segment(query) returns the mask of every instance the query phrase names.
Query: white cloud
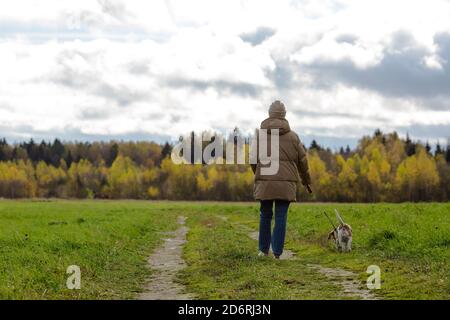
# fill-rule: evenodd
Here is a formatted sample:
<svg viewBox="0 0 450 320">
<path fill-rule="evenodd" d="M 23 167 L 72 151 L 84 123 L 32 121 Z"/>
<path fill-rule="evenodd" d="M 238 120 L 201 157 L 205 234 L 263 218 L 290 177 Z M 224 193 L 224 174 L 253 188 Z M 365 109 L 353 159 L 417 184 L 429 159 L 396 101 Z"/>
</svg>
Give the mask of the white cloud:
<svg viewBox="0 0 450 320">
<path fill-rule="evenodd" d="M 145 2 L 134 0 L 124 2 L 108 0 L 71 2 L 58 0 L 38 1 L 19 0 L 0 4 L 0 126 L 3 135 L 14 138 L 28 137 L 39 131 L 40 136 L 50 136 L 67 131 L 103 137 L 160 135 L 176 137 L 193 129 L 232 129 L 236 124 L 244 131 L 250 131 L 265 117 L 267 107 L 275 97 L 286 101 L 291 126 L 302 134 L 317 136 L 324 135 L 339 138 L 355 138 L 379 128 L 390 130 L 419 126 L 432 128 L 425 133 L 443 140 L 442 130 L 433 132 L 433 126 L 450 126 L 450 92 L 445 92 L 450 51 L 443 51 L 444 42 L 437 42 L 437 35 L 450 31 L 448 16 L 450 5 L 448 1 L 296 1 L 191 1 L 173 0 Z M 418 74 L 426 84 L 439 80 L 443 85 L 438 96 L 411 98 L 420 82 L 403 85 L 400 96 L 386 91 L 372 79 L 363 85 L 360 79 L 381 66 L 389 55 L 407 55 L 411 53 L 418 55 L 419 63 L 431 72 Z M 270 30 L 270 36 L 253 44 L 242 40 L 242 34 L 252 34 L 258 30 Z M 340 71 L 333 76 L 327 74 L 331 69 L 311 69 L 319 62 Z M 356 76 L 344 63 L 350 63 L 361 73 Z M 438 97 L 440 108 L 434 106 Z"/>
</svg>

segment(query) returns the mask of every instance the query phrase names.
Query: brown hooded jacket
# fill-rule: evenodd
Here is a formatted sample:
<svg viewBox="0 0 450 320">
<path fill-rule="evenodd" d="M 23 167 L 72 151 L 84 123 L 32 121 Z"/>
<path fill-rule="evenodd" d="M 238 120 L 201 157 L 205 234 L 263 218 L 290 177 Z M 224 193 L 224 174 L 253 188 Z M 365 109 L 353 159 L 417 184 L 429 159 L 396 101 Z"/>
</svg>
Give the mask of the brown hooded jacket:
<svg viewBox="0 0 450 320">
<path fill-rule="evenodd" d="M 309 174 L 307 157 L 306 152 L 301 141 L 296 133 L 290 130 L 288 121 L 282 116 L 272 117 L 273 112 L 270 117 L 265 120 L 261 123 L 261 129 L 267 129 L 267 145 L 268 153 L 270 153 L 270 143 L 271 139 L 270 134 L 271 130 L 275 129 L 279 129 L 279 168 L 277 173 L 272 175 L 265 175 L 261 174 L 261 168 L 265 166 L 267 167 L 271 164 L 264 165 L 260 163 L 259 158 L 257 164 L 251 166 L 255 173 L 254 196 L 256 200 L 275 200 L 277 199 L 291 201 L 296 201 L 297 183 L 301 181 L 303 185 L 311 185 L 311 179 Z"/>
</svg>

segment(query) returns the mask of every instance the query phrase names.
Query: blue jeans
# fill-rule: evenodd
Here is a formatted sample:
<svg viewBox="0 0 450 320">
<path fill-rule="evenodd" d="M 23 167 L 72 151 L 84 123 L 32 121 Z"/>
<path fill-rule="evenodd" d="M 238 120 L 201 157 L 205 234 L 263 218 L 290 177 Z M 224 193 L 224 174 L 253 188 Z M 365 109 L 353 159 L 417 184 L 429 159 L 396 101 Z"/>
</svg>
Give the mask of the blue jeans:
<svg viewBox="0 0 450 320">
<path fill-rule="evenodd" d="M 288 208 L 290 203 L 289 201 L 279 200 L 261 200 L 260 215 L 259 238 L 259 250 L 267 255 L 271 244 L 274 255 L 279 256 L 282 254 L 284 245 L 286 229 L 286 224 Z M 275 201 L 275 225 L 271 236 L 271 224 L 273 213 L 273 204 Z"/>
</svg>

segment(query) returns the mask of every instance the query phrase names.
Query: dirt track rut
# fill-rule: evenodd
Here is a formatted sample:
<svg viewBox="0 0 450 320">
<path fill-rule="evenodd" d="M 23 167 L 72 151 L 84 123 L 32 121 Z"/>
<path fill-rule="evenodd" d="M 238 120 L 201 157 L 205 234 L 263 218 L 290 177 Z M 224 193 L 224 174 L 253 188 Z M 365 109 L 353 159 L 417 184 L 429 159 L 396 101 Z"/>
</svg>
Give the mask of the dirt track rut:
<svg viewBox="0 0 450 320">
<path fill-rule="evenodd" d="M 178 219 L 179 228 L 173 232 L 165 233 L 173 237 L 166 238 L 163 245 L 158 248 L 148 259 L 148 266 L 155 271 L 147 281 L 144 290 L 138 297 L 141 300 L 186 300 L 195 298 L 192 294 L 186 293 L 184 286 L 175 281 L 177 273 L 186 267 L 186 265 L 182 257 L 182 250 L 183 246 L 186 242 L 186 236 L 188 229 L 185 225 L 186 217 L 180 216 Z"/>
</svg>

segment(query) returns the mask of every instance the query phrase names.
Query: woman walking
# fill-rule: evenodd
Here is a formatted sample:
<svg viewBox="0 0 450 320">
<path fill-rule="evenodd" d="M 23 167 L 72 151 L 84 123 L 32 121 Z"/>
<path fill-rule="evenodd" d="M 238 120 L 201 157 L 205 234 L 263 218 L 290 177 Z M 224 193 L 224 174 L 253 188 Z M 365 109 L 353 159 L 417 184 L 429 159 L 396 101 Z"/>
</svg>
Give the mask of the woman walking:
<svg viewBox="0 0 450 320">
<path fill-rule="evenodd" d="M 262 122 L 260 128 L 267 131 L 267 145 L 269 145 L 271 140 L 270 132 L 275 129 L 279 129 L 279 165 L 278 170 L 275 174 L 267 175 L 262 174 L 261 168 L 266 166 L 261 164 L 259 160 L 256 165 L 251 165 L 255 174 L 254 195 L 255 199 L 260 201 L 259 249 L 259 256 L 266 256 L 269 254 L 270 244 L 275 258 L 279 259 L 283 251 L 285 238 L 287 214 L 290 202 L 296 201 L 297 185 L 300 181 L 307 188 L 308 192 L 312 193 L 310 186 L 311 182 L 308 167 L 306 152 L 297 134 L 290 130 L 289 123 L 285 118 L 286 114 L 286 109 L 283 103 L 277 100 L 272 103 L 269 109 L 269 117 Z M 271 223 L 273 215 L 273 207 L 275 207 L 275 222 L 273 233 L 271 231 Z"/>
</svg>

